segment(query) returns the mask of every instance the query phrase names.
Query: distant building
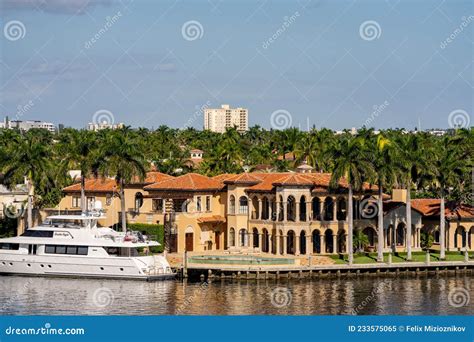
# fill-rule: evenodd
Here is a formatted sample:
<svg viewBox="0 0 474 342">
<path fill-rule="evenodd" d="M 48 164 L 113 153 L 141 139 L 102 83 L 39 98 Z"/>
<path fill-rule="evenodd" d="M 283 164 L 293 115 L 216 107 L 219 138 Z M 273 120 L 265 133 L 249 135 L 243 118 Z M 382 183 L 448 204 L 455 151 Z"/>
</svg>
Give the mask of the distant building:
<svg viewBox="0 0 474 342">
<path fill-rule="evenodd" d="M 27 131 L 31 129 L 36 128 L 46 129 L 51 132 L 56 132 L 56 126 L 52 123 L 42 121 L 38 120 L 28 120 L 24 121 L 18 120 L 10 120 L 7 116 L 1 124 L 0 122 L 0 128 L 10 129 L 14 129 L 16 128 L 23 131 Z"/>
<path fill-rule="evenodd" d="M 88 130 L 93 131 L 97 131 L 105 129 L 119 129 L 124 127 L 124 123 L 112 124 L 105 121 L 101 123 L 89 123 L 87 127 Z"/>
<path fill-rule="evenodd" d="M 204 114 L 204 129 L 220 133 L 224 133 L 227 128 L 231 128 L 235 127 L 239 132 L 244 132 L 248 130 L 248 109 L 242 108 L 232 108 L 228 105 L 222 105 L 221 108 L 211 108 L 205 109 Z"/>
</svg>

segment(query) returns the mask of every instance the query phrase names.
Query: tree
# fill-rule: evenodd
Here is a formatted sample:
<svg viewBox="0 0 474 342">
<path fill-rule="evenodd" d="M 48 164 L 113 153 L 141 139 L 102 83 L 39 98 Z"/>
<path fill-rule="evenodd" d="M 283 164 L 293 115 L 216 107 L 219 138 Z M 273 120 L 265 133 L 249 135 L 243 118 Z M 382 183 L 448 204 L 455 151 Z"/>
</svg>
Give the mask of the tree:
<svg viewBox="0 0 474 342">
<path fill-rule="evenodd" d="M 364 139 L 358 136 L 353 137 L 345 133 L 341 138 L 337 139 L 330 150 L 331 156 L 327 156 L 333 158 L 334 162 L 330 184 L 333 189 L 337 189 L 341 179 L 346 180 L 348 187 L 348 235 L 349 239 L 348 243 L 349 263 L 352 266 L 353 260 L 353 192 L 361 189 L 363 184 L 364 176 L 370 173 L 372 169 L 372 165 L 368 161 L 368 159 L 364 144 Z"/>
<path fill-rule="evenodd" d="M 369 239 L 367 235 L 362 232 L 364 231 L 360 230 L 357 230 L 354 235 L 353 248 L 359 253 L 363 252 L 365 249 L 369 244 Z"/>
<path fill-rule="evenodd" d="M 107 131 L 104 136 L 104 140 L 99 142 L 100 148 L 100 158 L 97 158 L 95 168 L 102 177 L 113 175 L 120 190 L 121 208 L 121 215 L 122 231 L 126 233 L 126 214 L 125 193 L 124 189 L 126 184 L 137 178 L 143 180 L 146 174 L 144 157 L 137 137 L 129 127 L 125 127 L 121 129 L 113 131 Z"/>
<path fill-rule="evenodd" d="M 50 133 L 40 132 L 44 130 L 33 129 L 25 133 L 18 133 L 10 135 L 10 140 L 7 146 L 2 148 L 2 157 L 0 160 L 0 165 L 4 175 L 4 182 L 10 186 L 21 184 L 26 180 L 28 190 L 27 211 L 27 225 L 30 229 L 33 224 L 33 218 L 32 214 L 35 191 L 35 186 L 43 176 L 48 167 L 52 156 L 50 146 L 52 142 Z"/>
<path fill-rule="evenodd" d="M 397 175 L 394 165 L 393 156 L 393 150 L 392 143 L 382 132 L 376 136 L 373 135 L 369 138 L 370 146 L 369 152 L 374 172 L 372 180 L 378 187 L 377 211 L 378 225 L 378 231 L 377 262 L 383 262 L 383 247 L 384 235 L 383 212 L 383 189 L 391 186 L 396 183 Z"/>
<path fill-rule="evenodd" d="M 61 133 L 58 148 L 62 160 L 71 168 L 78 168 L 81 173 L 81 207 L 82 213 L 86 213 L 85 184 L 86 178 L 90 176 L 90 174 L 94 172 L 93 166 L 98 155 L 98 149 L 96 137 L 94 132 L 84 130 L 66 129 Z"/>
</svg>

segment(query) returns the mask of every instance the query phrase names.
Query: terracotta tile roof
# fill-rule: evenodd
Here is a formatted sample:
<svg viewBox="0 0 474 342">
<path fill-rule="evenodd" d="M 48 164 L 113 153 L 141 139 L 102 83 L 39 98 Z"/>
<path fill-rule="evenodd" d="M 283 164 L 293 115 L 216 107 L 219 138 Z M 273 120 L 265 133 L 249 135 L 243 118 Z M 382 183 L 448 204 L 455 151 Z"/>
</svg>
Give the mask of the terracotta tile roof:
<svg viewBox="0 0 474 342">
<path fill-rule="evenodd" d="M 141 184 L 150 184 L 162 181 L 167 179 L 174 178 L 173 176 L 169 175 L 156 171 L 150 171 L 146 173 L 146 175 L 145 179 L 141 181 L 138 177 L 134 177 L 132 183 Z"/>
<path fill-rule="evenodd" d="M 226 218 L 220 215 L 213 215 L 209 217 L 202 217 L 197 219 L 198 222 L 201 223 L 222 223 L 226 222 Z"/>
<path fill-rule="evenodd" d="M 86 179 L 85 184 L 85 192 L 113 192 L 117 187 L 115 179 L 107 178 L 102 179 L 101 177 L 96 179 Z M 81 183 L 79 182 L 64 188 L 63 189 L 64 192 L 81 192 Z"/>
<path fill-rule="evenodd" d="M 258 175 L 258 176 L 261 180 L 261 182 L 246 189 L 249 191 L 262 192 L 264 192 L 271 191 L 274 187 L 273 183 L 274 183 L 290 175 L 290 173 L 254 173 L 254 175 Z"/>
<path fill-rule="evenodd" d="M 305 176 L 300 174 L 290 174 L 273 183 L 273 185 L 282 186 L 311 186 L 314 184 L 312 180 Z"/>
<path fill-rule="evenodd" d="M 213 180 L 216 180 L 220 182 L 223 188 L 225 186 L 224 181 L 233 177 L 237 175 L 233 174 L 229 174 L 225 173 L 227 174 L 222 174 L 212 177 Z"/>
<path fill-rule="evenodd" d="M 211 191 L 218 190 L 222 189 L 222 183 L 217 180 L 199 174 L 193 173 L 188 173 L 188 174 L 174 178 L 169 179 L 149 185 L 143 188 L 146 190 L 163 191 L 169 190 L 172 191 Z"/>
<path fill-rule="evenodd" d="M 421 212 L 424 216 L 433 217 L 439 217 L 440 213 L 440 199 L 413 199 L 411 202 L 412 207 L 417 210 Z M 445 205 L 445 214 L 448 219 L 465 218 L 474 218 L 474 207 L 465 204 L 457 205 L 457 206 L 452 203 L 447 202 Z"/>
<path fill-rule="evenodd" d="M 225 180 L 224 181 L 225 184 L 247 184 L 252 185 L 257 184 L 261 182 L 261 179 L 253 174 L 246 173 L 242 173 L 229 178 Z"/>
</svg>

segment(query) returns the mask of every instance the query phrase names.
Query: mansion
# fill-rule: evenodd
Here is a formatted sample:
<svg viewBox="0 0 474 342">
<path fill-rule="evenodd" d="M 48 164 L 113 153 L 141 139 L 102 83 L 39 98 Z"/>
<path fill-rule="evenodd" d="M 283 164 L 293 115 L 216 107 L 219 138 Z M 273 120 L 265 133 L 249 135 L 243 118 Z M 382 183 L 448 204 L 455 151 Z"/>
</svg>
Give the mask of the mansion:
<svg viewBox="0 0 474 342">
<path fill-rule="evenodd" d="M 348 239 L 347 209 L 348 205 L 348 185 L 343 179 L 333 191 L 330 186 L 331 173 L 313 173 L 310 166 L 303 164 L 295 172 L 224 174 L 213 177 L 192 173 L 174 177 L 155 171 L 148 172 L 144 181 L 137 180 L 125 186 L 125 197 L 128 223 L 164 224 L 167 247 L 170 252 L 196 251 L 219 251 L 256 253 L 260 252 L 278 255 L 299 255 L 347 253 Z M 406 221 L 405 190 L 395 189 L 391 195 L 383 194 L 384 235 L 379 238 L 377 228 L 377 206 L 378 188 L 364 183 L 360 192 L 354 194 L 354 234 L 360 231 L 367 236 L 368 244 L 366 251 L 376 251 L 378 238 L 383 239 L 384 251 L 406 251 L 407 237 Z M 446 247 L 448 251 L 474 250 L 474 211 L 472 207 L 464 205 L 454 208 L 446 205 Z M 411 206 L 411 242 L 413 251 L 421 250 L 422 232 L 433 235 L 433 249 L 439 248 L 439 211 L 440 201 L 436 199 L 413 199 Z M 115 179 L 86 179 L 87 208 L 93 208 L 95 201 L 101 201 L 107 218 L 99 222 L 104 226 L 111 226 L 120 222 L 120 199 Z M 80 212 L 80 182 L 63 189 L 64 197 L 54 212 Z"/>
</svg>

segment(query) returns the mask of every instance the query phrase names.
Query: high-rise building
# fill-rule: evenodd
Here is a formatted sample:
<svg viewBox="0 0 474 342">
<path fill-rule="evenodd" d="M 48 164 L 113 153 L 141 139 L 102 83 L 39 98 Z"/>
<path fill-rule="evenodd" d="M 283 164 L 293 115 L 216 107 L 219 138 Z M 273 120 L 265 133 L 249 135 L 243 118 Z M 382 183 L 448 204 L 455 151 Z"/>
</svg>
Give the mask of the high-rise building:
<svg viewBox="0 0 474 342">
<path fill-rule="evenodd" d="M 235 127 L 239 132 L 244 132 L 248 130 L 248 109 L 240 108 L 232 108 L 228 105 L 222 105 L 221 108 L 211 108 L 205 109 L 204 114 L 204 129 L 214 131 L 212 132 L 224 133 L 227 128 L 231 128 Z"/>
</svg>

